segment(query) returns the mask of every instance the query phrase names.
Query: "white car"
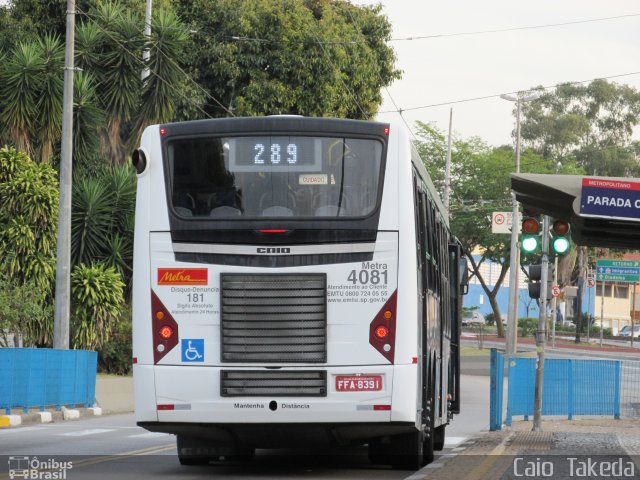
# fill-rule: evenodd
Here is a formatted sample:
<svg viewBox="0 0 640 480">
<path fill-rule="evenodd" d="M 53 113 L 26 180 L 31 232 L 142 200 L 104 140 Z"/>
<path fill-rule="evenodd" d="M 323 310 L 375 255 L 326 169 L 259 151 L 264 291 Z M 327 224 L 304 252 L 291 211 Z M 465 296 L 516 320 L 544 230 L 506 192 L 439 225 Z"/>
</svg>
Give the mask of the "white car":
<svg viewBox="0 0 640 480">
<path fill-rule="evenodd" d="M 632 327 L 629 325 L 627 325 L 622 328 L 618 334 L 618 336 L 623 337 L 631 337 L 631 329 Z M 640 337 L 640 325 L 634 325 L 633 327 L 633 337 L 636 338 Z"/>
<path fill-rule="evenodd" d="M 473 324 L 485 324 L 486 320 L 483 314 L 479 312 L 472 312 L 464 315 L 462 319 L 462 325 L 467 326 Z"/>
</svg>

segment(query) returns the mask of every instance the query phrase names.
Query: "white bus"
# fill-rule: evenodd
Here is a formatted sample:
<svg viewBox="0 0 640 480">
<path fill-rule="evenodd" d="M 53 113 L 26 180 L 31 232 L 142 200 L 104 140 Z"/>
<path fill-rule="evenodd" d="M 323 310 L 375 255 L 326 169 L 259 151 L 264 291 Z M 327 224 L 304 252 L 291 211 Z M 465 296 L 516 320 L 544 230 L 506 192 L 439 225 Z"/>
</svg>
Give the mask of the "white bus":
<svg viewBox="0 0 640 480">
<path fill-rule="evenodd" d="M 256 448 L 287 447 L 320 443 L 368 445 L 370 460 L 412 470 L 432 460 L 434 449 L 443 449 L 446 425 L 459 408 L 459 346 L 461 297 L 466 287 L 466 269 L 459 243 L 449 234 L 447 217 L 423 165 L 401 125 L 337 119 L 275 116 L 269 117 L 218 119 L 149 126 L 132 158 L 138 174 L 134 258 L 133 309 L 133 350 L 136 421 L 150 431 L 176 433 L 180 463 L 201 464 L 220 458 L 251 459 Z"/>
</svg>

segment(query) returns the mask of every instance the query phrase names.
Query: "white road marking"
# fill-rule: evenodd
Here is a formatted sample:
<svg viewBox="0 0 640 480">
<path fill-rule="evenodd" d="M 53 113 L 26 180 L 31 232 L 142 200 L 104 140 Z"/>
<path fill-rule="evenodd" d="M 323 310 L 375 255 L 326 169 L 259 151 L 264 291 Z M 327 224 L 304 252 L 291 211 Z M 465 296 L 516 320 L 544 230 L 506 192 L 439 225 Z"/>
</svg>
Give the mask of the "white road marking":
<svg viewBox="0 0 640 480">
<path fill-rule="evenodd" d="M 99 434 L 109 432 L 116 431 L 113 429 L 88 429 L 84 430 L 75 431 L 59 434 L 57 435 L 64 436 L 78 436 L 76 437 L 85 436 Z"/>
<path fill-rule="evenodd" d="M 31 427 L 24 427 L 14 428 L 0 429 L 0 435 L 3 434 L 10 434 L 30 432 L 42 430 L 48 427 L 40 426 L 33 426 Z"/>
</svg>

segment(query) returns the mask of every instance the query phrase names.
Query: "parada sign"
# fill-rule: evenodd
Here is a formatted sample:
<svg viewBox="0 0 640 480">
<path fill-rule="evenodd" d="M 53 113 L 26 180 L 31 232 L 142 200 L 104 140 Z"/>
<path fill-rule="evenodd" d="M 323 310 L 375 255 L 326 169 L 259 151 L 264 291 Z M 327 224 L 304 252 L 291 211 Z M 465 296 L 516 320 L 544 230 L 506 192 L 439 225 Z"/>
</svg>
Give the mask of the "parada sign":
<svg viewBox="0 0 640 480">
<path fill-rule="evenodd" d="M 638 182 L 611 180 L 594 178 L 583 178 L 580 214 L 586 216 L 603 217 L 625 219 L 640 220 L 640 183 Z"/>
</svg>

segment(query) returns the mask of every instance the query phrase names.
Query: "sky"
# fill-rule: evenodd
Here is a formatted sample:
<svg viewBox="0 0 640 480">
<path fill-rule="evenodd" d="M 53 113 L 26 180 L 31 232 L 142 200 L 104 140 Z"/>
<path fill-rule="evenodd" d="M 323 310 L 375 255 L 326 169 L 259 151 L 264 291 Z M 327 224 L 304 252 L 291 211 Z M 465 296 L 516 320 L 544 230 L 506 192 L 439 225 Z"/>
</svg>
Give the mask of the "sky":
<svg viewBox="0 0 640 480">
<path fill-rule="evenodd" d="M 474 0 L 429 1 L 425 0 L 350 0 L 358 5 L 381 4 L 393 27 L 393 38 L 439 35 L 555 24 L 629 15 L 635 16 L 576 24 L 496 33 L 449 36 L 417 40 L 391 42 L 397 56 L 396 66 L 404 72 L 402 78 L 383 91 L 384 102 L 380 110 L 377 119 L 382 121 L 399 120 L 398 108 L 405 110 L 402 115 L 413 131 L 417 120 L 434 124 L 444 132 L 448 132 L 450 108 L 453 108 L 453 128 L 455 135 L 464 138 L 479 136 L 491 145 L 511 144 L 515 121 L 513 103 L 499 98 L 500 94 L 522 91 L 538 85 L 550 86 L 565 82 L 589 80 L 634 72 L 639 73 L 608 80 L 640 88 L 640 2 L 635 0 Z M 491 95 L 495 98 L 457 103 L 452 102 Z M 409 110 L 413 108 L 444 103 L 448 105 Z"/>
</svg>

